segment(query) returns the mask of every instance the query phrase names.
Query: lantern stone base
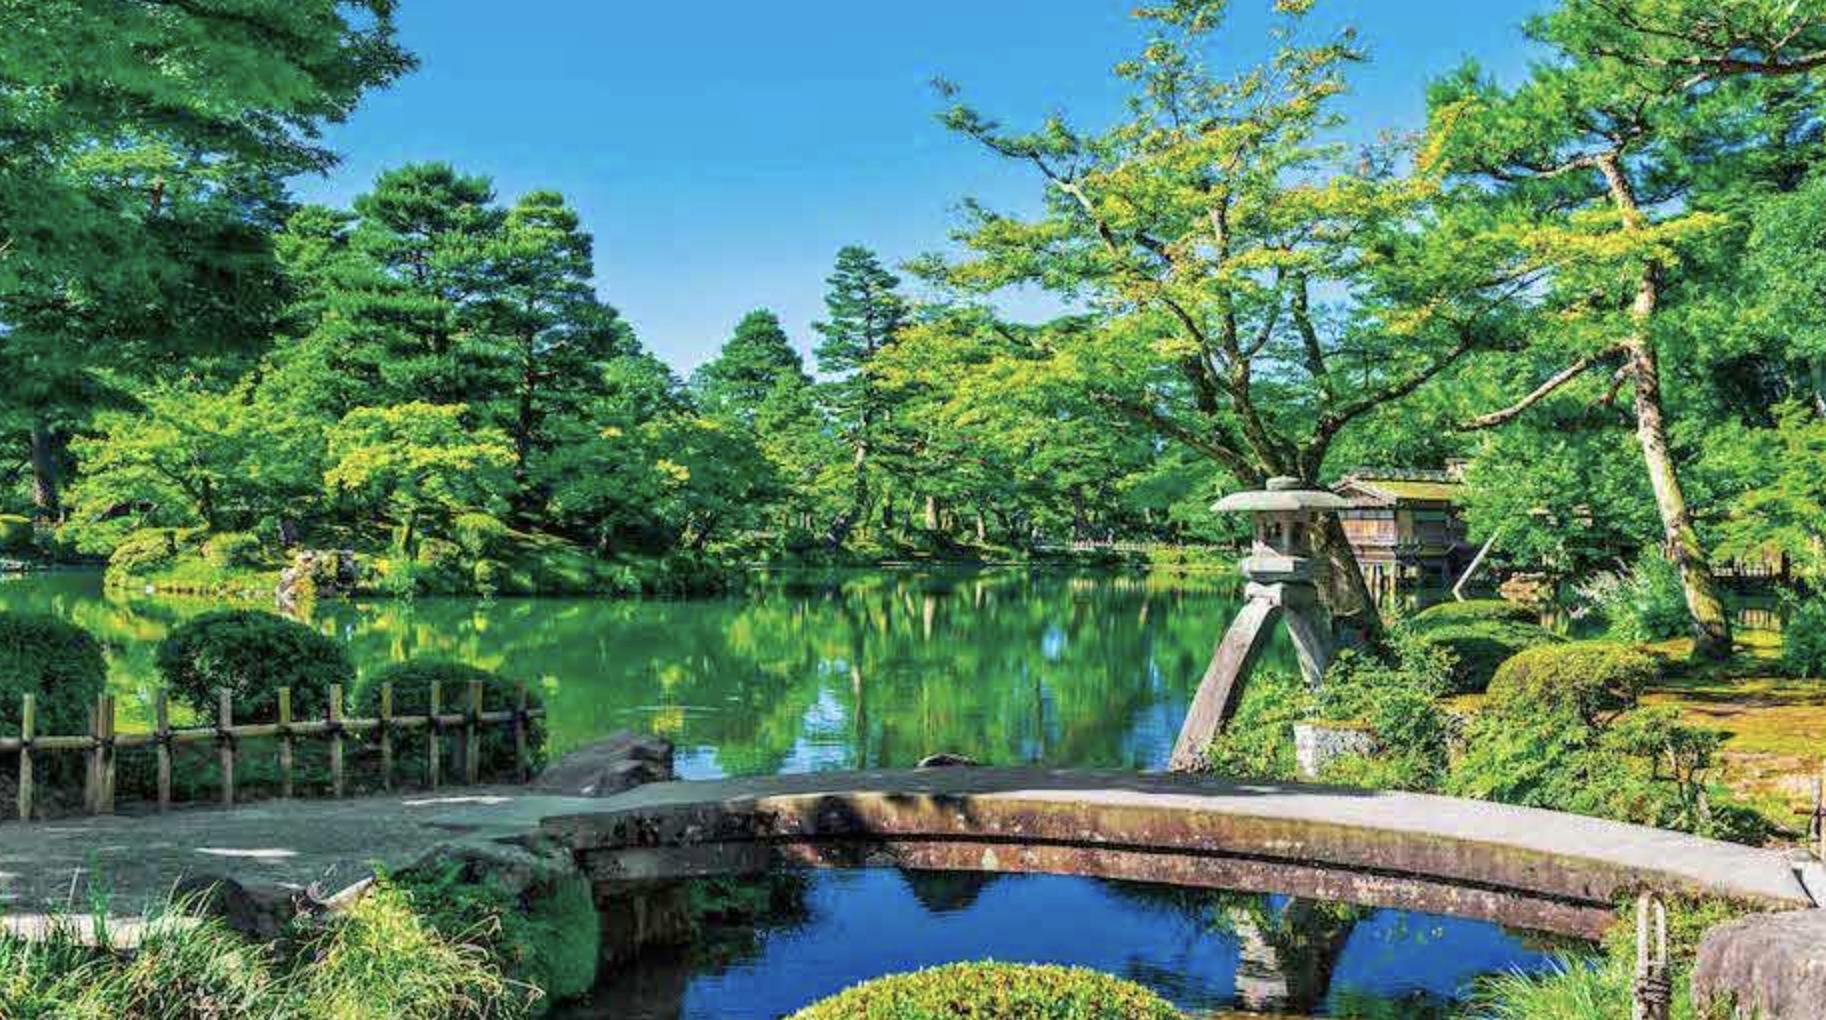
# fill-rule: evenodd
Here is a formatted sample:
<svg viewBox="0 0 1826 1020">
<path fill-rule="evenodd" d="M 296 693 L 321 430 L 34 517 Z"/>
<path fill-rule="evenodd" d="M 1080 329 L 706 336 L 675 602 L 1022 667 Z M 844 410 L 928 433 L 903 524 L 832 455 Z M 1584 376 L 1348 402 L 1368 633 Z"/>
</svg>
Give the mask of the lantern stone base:
<svg viewBox="0 0 1826 1020">
<path fill-rule="evenodd" d="M 1335 722 L 1296 723 L 1293 727 L 1297 768 L 1301 779 L 1317 780 L 1330 763 L 1344 757 L 1373 754 L 1381 747 L 1374 734 L 1362 726 Z"/>
<path fill-rule="evenodd" d="M 1173 771 L 1196 771 L 1203 765 L 1207 749 L 1236 711 L 1246 679 L 1271 638 L 1277 621 L 1286 623 L 1304 679 L 1314 688 L 1320 683 L 1335 654 L 1331 623 L 1312 584 L 1299 581 L 1252 577 L 1245 591 L 1247 602 L 1216 649 L 1183 724 L 1169 766 Z"/>
</svg>

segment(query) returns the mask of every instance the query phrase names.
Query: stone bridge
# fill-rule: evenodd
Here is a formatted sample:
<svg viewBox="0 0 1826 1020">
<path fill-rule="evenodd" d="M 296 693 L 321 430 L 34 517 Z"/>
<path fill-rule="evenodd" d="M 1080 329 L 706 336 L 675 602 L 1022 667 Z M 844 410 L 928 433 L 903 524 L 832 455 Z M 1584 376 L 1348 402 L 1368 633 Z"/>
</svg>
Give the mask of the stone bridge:
<svg viewBox="0 0 1826 1020">
<path fill-rule="evenodd" d="M 539 828 L 569 847 L 602 891 L 694 877 L 758 873 L 781 867 L 864 867 L 1065 874 L 1298 896 L 1485 919 L 1528 929 L 1592 938 L 1612 923 L 1616 901 L 1638 890 L 1718 895 L 1772 910 L 1814 906 L 1795 864 L 1785 854 L 1591 818 L 1445 797 L 1312 786 L 1243 783 L 1195 776 L 1028 769 L 945 768 L 654 784 L 593 803 L 585 810 L 544 817 Z"/>
</svg>

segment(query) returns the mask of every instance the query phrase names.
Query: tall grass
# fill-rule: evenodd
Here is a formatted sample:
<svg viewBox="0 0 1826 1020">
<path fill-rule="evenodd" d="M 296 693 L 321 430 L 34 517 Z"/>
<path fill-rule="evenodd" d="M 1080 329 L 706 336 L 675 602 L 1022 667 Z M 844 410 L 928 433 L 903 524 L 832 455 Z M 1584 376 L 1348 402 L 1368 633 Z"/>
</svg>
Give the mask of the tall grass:
<svg viewBox="0 0 1826 1020">
<path fill-rule="evenodd" d="M 1540 974 L 1510 973 L 1483 979 L 1465 1013 L 1465 1020 L 1618 1020 L 1632 1015 L 1633 970 L 1627 961 L 1612 957 L 1596 961 L 1576 958 L 1560 958 L 1552 968 Z M 1680 974 L 1674 983 L 1672 1020 L 1702 1020 L 1691 1005 L 1686 975 Z"/>
<path fill-rule="evenodd" d="M 0 933 L 0 1020 L 513 1020 L 526 1014 L 539 993 L 508 981 L 487 950 L 467 940 L 442 936 L 417 916 L 403 894 L 383 883 L 346 913 L 317 924 L 294 941 L 274 947 L 253 944 L 214 920 L 189 917 L 181 907 L 150 921 L 139 944 L 130 950 L 115 951 L 103 930 L 99 939 L 83 939 L 76 924 L 61 923 L 46 937 L 35 942 Z"/>
</svg>

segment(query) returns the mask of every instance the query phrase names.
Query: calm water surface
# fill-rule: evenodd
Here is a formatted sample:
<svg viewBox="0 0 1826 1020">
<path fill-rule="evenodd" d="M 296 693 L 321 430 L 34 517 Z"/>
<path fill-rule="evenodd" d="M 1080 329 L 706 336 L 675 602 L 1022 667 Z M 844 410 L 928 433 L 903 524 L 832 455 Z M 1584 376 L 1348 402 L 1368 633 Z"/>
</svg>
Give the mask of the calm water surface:
<svg viewBox="0 0 1826 1020">
<path fill-rule="evenodd" d="M 672 602 L 434 599 L 320 604 L 308 622 L 346 644 L 362 672 L 413 656 L 454 657 L 546 688 L 554 740 L 562 750 L 624 727 L 658 732 L 676 743 L 686 778 L 910 765 L 928 753 L 954 750 L 990 763 L 1145 769 L 1163 766 L 1189 698 L 1240 596 L 1227 578 L 1008 572 L 878 572 L 757 574 L 741 596 Z M 571 1016 L 628 1020 L 772 1020 L 861 979 L 935 963 L 984 958 L 1087 965 L 1143 981 L 1188 1008 L 1266 1007 L 1362 1017 L 1423 1017 L 1481 973 L 1544 964 L 1531 943 L 1491 925 L 1394 911 L 1362 911 L 1270 898 L 1190 893 L 1055 877 L 912 876 L 867 872 L 813 875 L 796 918 L 763 931 L 728 934 L 680 958 L 660 958 L 605 985 L 595 1002 Z M 91 630 L 108 648 L 113 685 L 130 712 L 142 711 L 153 683 L 152 647 L 176 622 L 212 607 L 203 602 L 103 594 L 97 577 L 65 574 L 0 581 L 0 608 L 53 611 Z M 1290 648 L 1272 647 L 1265 665 L 1293 669 Z"/>
</svg>

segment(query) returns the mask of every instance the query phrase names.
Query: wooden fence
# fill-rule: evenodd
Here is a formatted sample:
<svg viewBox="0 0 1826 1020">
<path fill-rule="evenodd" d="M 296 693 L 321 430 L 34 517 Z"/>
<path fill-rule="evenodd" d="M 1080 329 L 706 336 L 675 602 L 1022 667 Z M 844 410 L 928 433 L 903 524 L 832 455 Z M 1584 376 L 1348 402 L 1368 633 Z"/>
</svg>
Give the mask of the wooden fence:
<svg viewBox="0 0 1826 1020">
<path fill-rule="evenodd" d="M 221 805 L 233 806 L 236 801 L 235 769 L 241 740 L 267 738 L 277 742 L 281 798 L 294 796 L 294 753 L 296 740 L 314 738 L 328 741 L 331 795 L 343 797 L 345 788 L 344 738 L 374 733 L 378 737 L 382 789 L 394 789 L 394 737 L 422 730 L 426 748 L 425 785 L 434 790 L 442 784 L 443 736 L 454 733 L 460 741 L 463 782 L 473 786 L 480 781 L 482 729 L 505 725 L 512 731 L 516 780 L 526 782 L 530 769 L 529 738 L 531 720 L 544 717 L 544 709 L 529 708 L 526 684 L 515 684 L 511 709 L 485 711 L 485 685 L 479 681 L 468 684 L 462 711 L 444 712 L 441 684 L 430 684 L 426 715 L 395 715 L 393 684 L 382 685 L 377 718 L 345 718 L 342 685 L 332 685 L 324 719 L 294 720 L 290 688 L 279 689 L 277 722 L 236 725 L 231 691 L 220 690 L 214 726 L 174 729 L 170 726 L 167 696 L 162 689 L 153 695 L 153 730 L 143 733 L 117 733 L 114 696 L 102 694 L 90 712 L 90 733 L 78 736 L 38 734 L 34 695 L 24 695 L 19 738 L 0 737 L 0 754 L 18 753 L 17 817 L 30 820 L 36 803 L 36 766 L 42 754 L 75 751 L 85 755 L 84 807 L 90 814 L 107 815 L 114 813 L 117 751 L 150 746 L 156 753 L 158 811 L 171 808 L 173 749 L 181 745 L 214 742 L 219 752 Z"/>
</svg>

